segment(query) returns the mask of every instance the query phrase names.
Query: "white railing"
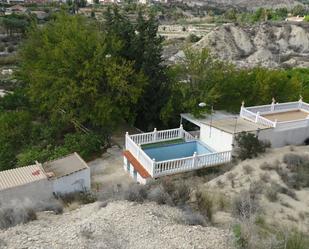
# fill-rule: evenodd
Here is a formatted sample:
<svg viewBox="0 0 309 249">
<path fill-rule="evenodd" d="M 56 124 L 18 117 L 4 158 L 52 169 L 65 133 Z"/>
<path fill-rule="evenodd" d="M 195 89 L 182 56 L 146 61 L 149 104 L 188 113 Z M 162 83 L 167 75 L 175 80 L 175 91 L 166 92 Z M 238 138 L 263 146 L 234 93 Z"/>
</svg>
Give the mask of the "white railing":
<svg viewBox="0 0 309 249">
<path fill-rule="evenodd" d="M 142 148 L 133 141 L 128 134 L 126 134 L 125 139 L 125 146 L 126 150 L 130 151 L 133 156 L 139 161 L 148 172 L 151 176 L 153 176 L 154 160 L 151 159 L 142 149 Z"/>
<path fill-rule="evenodd" d="M 256 119 L 256 123 L 259 123 L 269 127 L 276 127 L 276 122 L 274 122 L 261 116 L 257 114 Z"/>
<path fill-rule="evenodd" d="M 300 120 L 294 120 L 290 121 L 278 122 L 276 126 L 276 129 L 284 130 L 285 129 L 295 129 L 303 127 L 307 127 L 309 124 L 309 119 L 302 119 Z"/>
<path fill-rule="evenodd" d="M 307 112 L 309 112 L 309 104 L 308 104 L 304 102 L 300 102 L 300 104 L 299 108 L 304 111 Z"/>
<path fill-rule="evenodd" d="M 125 141 L 125 149 L 131 152 L 131 153 L 143 166 L 152 177 L 160 177 L 160 176 L 178 173 L 215 165 L 222 164 L 231 161 L 231 151 L 210 153 L 210 154 L 197 155 L 195 152 L 192 157 L 179 158 L 171 160 L 161 161 L 157 162 L 146 154 L 141 147 L 141 144 L 138 145 L 135 141 L 147 143 L 163 140 L 164 137 L 165 140 L 174 139 L 181 136 L 185 141 L 189 141 L 196 140 L 192 135 L 181 128 L 162 131 L 156 131 L 155 135 L 152 133 L 154 132 L 135 135 L 130 135 L 126 132 Z"/>
<path fill-rule="evenodd" d="M 188 132 L 186 131 L 184 131 L 184 138 L 186 142 L 188 141 L 192 141 L 197 139 L 196 138 Z"/>
<path fill-rule="evenodd" d="M 266 114 L 268 113 L 282 111 L 287 111 L 292 110 L 299 109 L 300 105 L 301 102 L 297 101 L 296 102 L 278 103 L 274 103 L 267 105 L 263 105 L 250 107 L 246 107 L 245 109 L 254 113 Z"/>
<path fill-rule="evenodd" d="M 276 122 L 274 122 L 265 118 L 261 116 L 259 112 L 255 113 L 243 107 L 241 107 L 240 117 L 244 118 L 250 121 L 257 123 L 262 124 L 269 127 L 274 127 L 276 126 Z"/>
<path fill-rule="evenodd" d="M 132 135 L 130 135 L 130 137 L 136 144 L 140 144 L 140 145 L 152 143 L 160 142 L 164 141 L 177 139 L 179 138 L 183 138 L 184 129 L 181 125 L 180 128 L 173 129 L 167 130 L 157 131 L 156 127 L 153 132 L 144 133 Z"/>
<path fill-rule="evenodd" d="M 231 151 L 226 151 L 224 152 L 218 152 L 209 154 L 199 155 L 198 156 L 195 152 L 193 156 L 184 158 L 163 161 L 155 163 L 154 177 L 159 177 L 167 175 L 179 173 L 198 169 L 206 167 L 218 165 L 226 163 L 231 160 Z"/>
</svg>

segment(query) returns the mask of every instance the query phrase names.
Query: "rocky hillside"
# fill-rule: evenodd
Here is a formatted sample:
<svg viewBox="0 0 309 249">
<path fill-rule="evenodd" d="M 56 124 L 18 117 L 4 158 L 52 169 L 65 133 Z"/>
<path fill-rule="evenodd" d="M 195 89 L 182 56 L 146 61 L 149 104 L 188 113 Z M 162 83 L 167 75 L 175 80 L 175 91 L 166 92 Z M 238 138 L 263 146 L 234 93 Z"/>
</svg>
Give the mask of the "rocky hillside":
<svg viewBox="0 0 309 249">
<path fill-rule="evenodd" d="M 277 8 L 286 7 L 290 9 L 294 6 L 301 3 L 299 1 L 291 0 L 258 0 L 260 1 L 252 0 L 196 0 L 194 1 L 188 1 L 189 3 L 193 2 L 197 4 L 206 5 L 224 9 L 227 9 L 232 7 L 235 8 L 247 9 L 249 10 L 256 9 L 260 7 L 271 8 Z"/>
<path fill-rule="evenodd" d="M 212 227 L 190 226 L 183 224 L 182 220 L 183 214 L 179 209 L 163 205 L 160 206 L 153 203 L 139 204 L 122 201 L 110 202 L 105 208 L 98 203 L 87 205 L 79 209 L 60 215 L 56 215 L 49 213 L 41 213 L 36 221 L 10 228 L 4 231 L 0 231 L 0 248 L 23 248 L 60 249 L 64 248 L 68 249 L 91 248 L 110 249 L 112 248 L 123 249 L 168 248 L 194 248 L 217 249 L 228 249 L 228 232 L 224 230 Z"/>
<path fill-rule="evenodd" d="M 296 24 L 286 23 L 280 23 L 276 24 L 265 23 L 259 25 L 242 27 L 232 24 L 224 25 L 216 28 L 201 39 L 201 40 L 193 46 L 198 49 L 205 48 L 209 48 L 219 59 L 226 60 L 233 62 L 239 66 L 246 67 L 250 67 L 260 65 L 273 68 L 281 66 L 284 67 L 309 67 L 309 23 Z"/>
</svg>

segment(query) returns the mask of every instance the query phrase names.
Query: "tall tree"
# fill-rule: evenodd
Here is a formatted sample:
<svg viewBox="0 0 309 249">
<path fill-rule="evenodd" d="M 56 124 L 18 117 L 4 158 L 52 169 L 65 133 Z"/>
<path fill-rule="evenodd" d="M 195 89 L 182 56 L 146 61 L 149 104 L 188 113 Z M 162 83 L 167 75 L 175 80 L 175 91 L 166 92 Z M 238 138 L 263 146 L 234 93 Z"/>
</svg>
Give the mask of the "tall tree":
<svg viewBox="0 0 309 249">
<path fill-rule="evenodd" d="M 80 16 L 71 16 L 62 13 L 43 27 L 34 26 L 28 34 L 28 38 L 21 50 L 21 62 L 18 77 L 25 83 L 25 87 L 32 104 L 36 105 L 39 112 L 48 118 L 57 119 L 62 115 L 69 119 L 73 119 L 89 126 L 96 126 L 108 131 L 122 119 L 132 120 L 135 116 L 134 109 L 143 89 L 145 82 L 143 75 L 135 72 L 133 63 L 119 56 L 118 57 L 119 43 L 115 39 L 112 46 L 108 46 L 106 35 L 100 32 L 95 22 Z"/>
<path fill-rule="evenodd" d="M 119 51 L 120 55 L 133 62 L 135 70 L 142 73 L 146 76 L 148 84 L 147 84 L 143 95 L 140 99 L 137 106 L 137 110 L 136 125 L 143 129 L 151 129 L 156 125 L 160 125 L 160 116 L 159 114 L 163 106 L 166 102 L 168 98 L 168 78 L 166 73 L 167 69 L 166 67 L 162 62 L 162 44 L 163 38 L 157 35 L 158 25 L 157 21 L 151 14 L 146 18 L 142 12 L 139 12 L 136 21 L 132 21 L 116 7 L 112 8 L 108 8 L 105 14 L 105 22 L 104 29 L 114 40 L 115 37 L 121 41 L 122 49 Z"/>
</svg>

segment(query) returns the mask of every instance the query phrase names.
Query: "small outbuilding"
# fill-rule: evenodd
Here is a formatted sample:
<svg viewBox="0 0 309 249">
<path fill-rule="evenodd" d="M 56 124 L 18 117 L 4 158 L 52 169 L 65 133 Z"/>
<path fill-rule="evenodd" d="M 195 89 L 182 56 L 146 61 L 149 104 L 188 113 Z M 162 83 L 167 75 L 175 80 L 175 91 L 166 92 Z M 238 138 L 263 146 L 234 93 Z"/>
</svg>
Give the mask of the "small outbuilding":
<svg viewBox="0 0 309 249">
<path fill-rule="evenodd" d="M 53 194 L 65 194 L 73 192 L 83 191 L 87 191 L 91 189 L 90 176 L 90 169 L 86 163 L 76 152 L 65 157 L 44 163 L 43 164 L 43 168 L 48 178 L 52 183 Z"/>
</svg>

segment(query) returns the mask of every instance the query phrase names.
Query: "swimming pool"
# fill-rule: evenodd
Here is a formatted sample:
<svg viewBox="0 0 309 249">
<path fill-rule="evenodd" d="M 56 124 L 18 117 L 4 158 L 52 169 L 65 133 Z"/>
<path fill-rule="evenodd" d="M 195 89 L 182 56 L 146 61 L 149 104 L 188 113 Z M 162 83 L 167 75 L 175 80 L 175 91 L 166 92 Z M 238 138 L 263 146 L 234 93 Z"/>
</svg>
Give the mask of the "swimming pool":
<svg viewBox="0 0 309 249">
<path fill-rule="evenodd" d="M 193 155 L 195 151 L 198 155 L 212 153 L 213 151 L 208 148 L 202 143 L 198 141 L 193 141 L 191 142 L 187 142 L 176 144 L 165 145 L 157 147 L 149 148 L 147 148 L 143 149 L 146 154 L 152 159 L 154 158 L 157 161 L 162 161 L 180 158 L 193 156 Z"/>
</svg>

